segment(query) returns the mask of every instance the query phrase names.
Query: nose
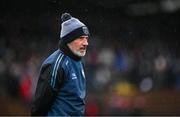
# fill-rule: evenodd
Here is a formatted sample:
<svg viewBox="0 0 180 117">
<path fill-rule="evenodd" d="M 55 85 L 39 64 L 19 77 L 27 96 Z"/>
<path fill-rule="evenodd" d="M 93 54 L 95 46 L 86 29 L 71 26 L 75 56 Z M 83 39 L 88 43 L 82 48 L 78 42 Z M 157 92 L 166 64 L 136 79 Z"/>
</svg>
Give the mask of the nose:
<svg viewBox="0 0 180 117">
<path fill-rule="evenodd" d="M 83 38 L 83 44 L 84 46 L 88 46 L 88 39 L 87 38 Z"/>
</svg>

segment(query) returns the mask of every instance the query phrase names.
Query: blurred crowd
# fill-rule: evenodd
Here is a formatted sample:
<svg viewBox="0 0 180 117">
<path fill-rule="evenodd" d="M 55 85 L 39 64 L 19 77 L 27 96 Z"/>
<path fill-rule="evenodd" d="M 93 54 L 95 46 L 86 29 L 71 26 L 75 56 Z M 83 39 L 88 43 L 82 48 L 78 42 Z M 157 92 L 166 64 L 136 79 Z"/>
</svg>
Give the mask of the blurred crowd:
<svg viewBox="0 0 180 117">
<path fill-rule="evenodd" d="M 143 95 L 147 95 L 152 92 L 165 91 L 171 92 L 180 90 L 180 54 L 177 47 L 179 42 L 171 42 L 171 35 L 164 34 L 164 41 L 156 32 L 160 31 L 153 26 L 148 30 L 153 31 L 142 39 L 140 39 L 144 34 L 142 29 L 137 30 L 138 27 L 134 27 L 131 31 L 122 35 L 120 31 L 120 37 L 114 36 L 114 35 L 104 31 L 103 33 L 108 33 L 103 36 L 96 34 L 96 33 L 91 36 L 89 43 L 90 43 L 86 57 L 84 58 L 85 66 L 85 70 L 87 81 L 86 115 L 147 115 L 144 111 L 147 105 L 147 98 Z M 0 36 L 0 102 L 5 105 L 0 108 L 0 115 L 29 115 L 32 97 L 35 91 L 40 66 L 45 58 L 58 48 L 58 40 L 57 35 L 59 35 L 57 28 L 57 22 L 49 19 L 47 15 L 37 16 L 33 18 L 27 15 L 22 17 L 22 16 L 15 17 L 15 16 L 8 15 L 0 19 L 1 30 L 2 34 Z M 130 21 L 122 22 L 132 25 Z M 17 105 L 13 106 L 10 104 L 17 102 Z M 134 35 L 134 32 L 139 32 L 138 34 Z M 18 106 L 22 109 L 17 110 Z M 180 97 L 174 97 L 175 100 Z M 180 114 L 178 112 L 174 114 Z"/>
</svg>

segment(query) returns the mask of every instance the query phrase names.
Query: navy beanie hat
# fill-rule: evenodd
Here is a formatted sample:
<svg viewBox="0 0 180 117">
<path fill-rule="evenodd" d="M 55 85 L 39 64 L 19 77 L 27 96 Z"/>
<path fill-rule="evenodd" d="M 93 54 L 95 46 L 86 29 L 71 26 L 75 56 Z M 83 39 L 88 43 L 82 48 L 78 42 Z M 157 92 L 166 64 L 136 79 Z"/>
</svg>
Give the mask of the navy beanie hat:
<svg viewBox="0 0 180 117">
<path fill-rule="evenodd" d="M 61 26 L 61 30 L 60 37 L 62 43 L 63 41 L 63 44 L 66 44 L 72 41 L 81 36 L 85 35 L 89 36 L 89 32 L 88 29 L 85 24 L 80 21 L 76 18 L 72 17 L 69 13 L 66 13 L 62 14 L 61 18 L 62 22 Z"/>
</svg>

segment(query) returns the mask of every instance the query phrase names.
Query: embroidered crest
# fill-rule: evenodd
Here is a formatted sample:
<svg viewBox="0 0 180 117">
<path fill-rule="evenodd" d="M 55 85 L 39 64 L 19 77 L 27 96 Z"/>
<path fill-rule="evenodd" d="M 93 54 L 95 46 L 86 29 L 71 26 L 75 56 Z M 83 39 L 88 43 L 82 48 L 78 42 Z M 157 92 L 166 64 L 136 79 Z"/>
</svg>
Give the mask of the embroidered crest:
<svg viewBox="0 0 180 117">
<path fill-rule="evenodd" d="M 88 35 L 89 33 L 88 28 L 86 27 L 82 27 L 82 29 L 84 33 L 84 34 Z"/>
<path fill-rule="evenodd" d="M 72 79 L 77 79 L 77 77 L 75 73 L 72 73 L 71 75 Z"/>
</svg>

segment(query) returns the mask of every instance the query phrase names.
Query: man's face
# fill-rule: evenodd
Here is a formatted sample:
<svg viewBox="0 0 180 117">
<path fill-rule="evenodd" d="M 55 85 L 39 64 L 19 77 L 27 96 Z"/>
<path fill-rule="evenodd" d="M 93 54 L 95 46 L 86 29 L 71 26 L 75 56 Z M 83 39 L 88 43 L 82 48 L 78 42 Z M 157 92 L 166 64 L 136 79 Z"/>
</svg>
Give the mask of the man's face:
<svg viewBox="0 0 180 117">
<path fill-rule="evenodd" d="M 78 38 L 69 43 L 68 42 L 68 46 L 73 53 L 78 56 L 81 57 L 85 56 L 87 47 L 88 45 L 88 38 L 90 37 L 86 36 L 82 36 Z"/>
</svg>

